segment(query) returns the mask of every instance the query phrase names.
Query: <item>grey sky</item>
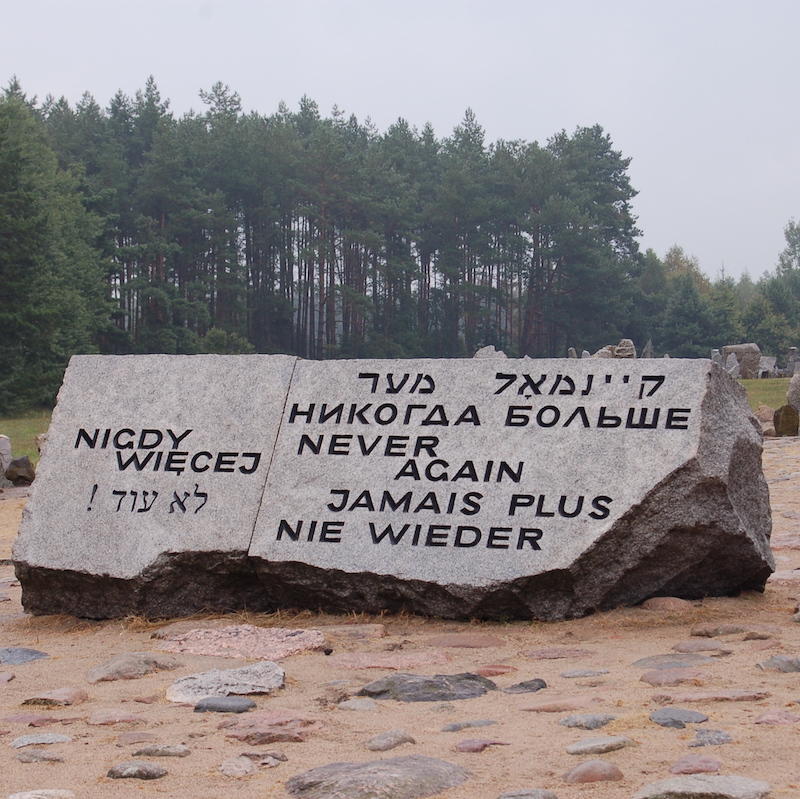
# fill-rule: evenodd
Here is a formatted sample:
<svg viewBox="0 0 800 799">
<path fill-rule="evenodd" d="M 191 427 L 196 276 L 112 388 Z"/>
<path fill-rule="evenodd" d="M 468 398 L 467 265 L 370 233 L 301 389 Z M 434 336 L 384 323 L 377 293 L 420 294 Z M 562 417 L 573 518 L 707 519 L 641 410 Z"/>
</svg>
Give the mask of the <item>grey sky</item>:
<svg viewBox="0 0 800 799">
<path fill-rule="evenodd" d="M 176 114 L 204 108 L 197 94 L 219 80 L 240 93 L 245 109 L 271 114 L 282 99 L 294 110 L 304 93 L 316 101 L 326 116 L 335 104 L 362 120 L 369 116 L 381 132 L 401 116 L 418 127 L 430 121 L 439 137 L 447 136 L 471 106 L 491 143 L 500 138 L 544 142 L 559 130 L 600 123 L 630 164 L 643 249 L 651 246 L 661 256 L 675 242 L 699 259 L 701 268 L 713 278 L 721 267 L 736 278 L 746 269 L 754 279 L 773 267 L 784 244 L 783 227 L 791 217 L 800 219 L 800 104 L 798 100 L 800 5 L 796 0 L 721 1 L 537 0 L 175 0 L 0 0 L 0 80 L 4 86 L 15 73 L 29 96 L 64 95 L 74 104 L 86 90 L 104 107 L 119 88 L 131 95 L 152 75 Z"/>
</svg>

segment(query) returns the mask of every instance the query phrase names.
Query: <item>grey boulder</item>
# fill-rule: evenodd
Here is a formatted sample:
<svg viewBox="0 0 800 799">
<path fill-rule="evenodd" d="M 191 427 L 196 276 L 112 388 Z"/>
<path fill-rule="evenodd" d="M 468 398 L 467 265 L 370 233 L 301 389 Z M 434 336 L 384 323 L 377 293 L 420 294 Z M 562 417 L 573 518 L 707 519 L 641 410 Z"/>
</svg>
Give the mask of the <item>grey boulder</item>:
<svg viewBox="0 0 800 799">
<path fill-rule="evenodd" d="M 769 784 L 759 781 L 741 777 L 697 774 L 677 777 L 656 782 L 646 786 L 636 793 L 632 799 L 761 799 L 769 794 L 771 788 Z"/>
</svg>

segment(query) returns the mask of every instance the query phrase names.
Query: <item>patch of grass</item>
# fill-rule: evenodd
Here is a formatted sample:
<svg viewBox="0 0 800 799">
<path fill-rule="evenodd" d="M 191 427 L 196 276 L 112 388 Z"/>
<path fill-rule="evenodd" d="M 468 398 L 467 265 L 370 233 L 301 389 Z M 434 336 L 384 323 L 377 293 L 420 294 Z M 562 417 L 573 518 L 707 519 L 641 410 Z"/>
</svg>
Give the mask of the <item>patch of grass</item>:
<svg viewBox="0 0 800 799">
<path fill-rule="evenodd" d="M 11 417 L 0 417 L 0 434 L 8 436 L 11 441 L 12 454 L 15 458 L 27 455 L 34 464 L 38 461 L 39 455 L 35 442 L 36 435 L 47 432 L 50 422 L 52 411 L 42 409 L 29 411 L 19 416 Z"/>
<path fill-rule="evenodd" d="M 752 379 L 740 381 L 747 393 L 750 407 L 754 412 L 760 405 L 766 405 L 775 409 L 787 404 L 787 392 L 791 378 L 766 378 L 764 379 Z"/>
</svg>

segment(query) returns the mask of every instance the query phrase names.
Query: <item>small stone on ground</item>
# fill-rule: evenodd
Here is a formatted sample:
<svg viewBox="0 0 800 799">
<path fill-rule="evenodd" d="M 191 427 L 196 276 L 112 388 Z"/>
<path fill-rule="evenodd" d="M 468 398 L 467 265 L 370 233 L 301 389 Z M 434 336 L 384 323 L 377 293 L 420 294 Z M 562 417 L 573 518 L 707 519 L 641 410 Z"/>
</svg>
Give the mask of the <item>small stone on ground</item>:
<svg viewBox="0 0 800 799">
<path fill-rule="evenodd" d="M 634 799 L 761 799 L 769 794 L 771 790 L 770 784 L 737 776 L 720 776 L 692 775 L 672 778 L 653 783 L 644 787 L 635 794 Z"/>
<path fill-rule="evenodd" d="M 605 781 L 615 781 L 624 779 L 623 774 L 619 768 L 611 762 L 599 759 L 595 759 L 583 762 L 564 774 L 563 779 L 567 784 L 578 784 Z"/>
<path fill-rule="evenodd" d="M 129 779 L 152 780 L 162 778 L 168 774 L 167 770 L 163 767 L 157 764 L 139 760 L 133 760 L 117 764 L 107 771 L 107 777 L 114 779 Z"/>
</svg>

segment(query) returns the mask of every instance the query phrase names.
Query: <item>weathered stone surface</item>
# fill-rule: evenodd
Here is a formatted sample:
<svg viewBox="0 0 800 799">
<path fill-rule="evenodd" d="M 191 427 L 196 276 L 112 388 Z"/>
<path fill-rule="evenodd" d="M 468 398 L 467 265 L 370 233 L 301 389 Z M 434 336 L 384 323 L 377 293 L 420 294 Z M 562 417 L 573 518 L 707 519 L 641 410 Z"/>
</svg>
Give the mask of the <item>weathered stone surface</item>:
<svg viewBox="0 0 800 799">
<path fill-rule="evenodd" d="M 240 715 L 219 725 L 219 729 L 227 729 L 226 737 L 256 746 L 283 741 L 304 742 L 311 733 L 321 729 L 322 724 L 316 717 L 296 711 L 281 709 L 282 710 L 262 711 Z"/>
<path fill-rule="evenodd" d="M 615 716 L 607 714 L 576 714 L 560 719 L 558 723 L 563 726 L 588 730 L 592 730 L 599 729 L 615 719 Z"/>
<path fill-rule="evenodd" d="M 250 776 L 257 772 L 257 765 L 249 758 L 241 755 L 226 759 L 218 768 L 218 771 L 225 776 L 233 778 L 240 778 Z"/>
<path fill-rule="evenodd" d="M 403 730 L 396 729 L 384 732 L 372 737 L 364 743 L 366 748 L 372 751 L 387 751 L 406 743 L 416 744 L 415 739 Z"/>
<path fill-rule="evenodd" d="M 182 744 L 176 745 L 148 745 L 134 752 L 134 757 L 175 757 L 182 758 L 190 755 L 191 751 L 188 747 Z"/>
<path fill-rule="evenodd" d="M 722 691 L 709 691 L 674 694 L 662 694 L 652 697 L 654 702 L 665 703 L 675 702 L 680 703 L 730 701 L 760 701 L 770 696 L 770 692 L 760 691 L 734 690 L 724 690 Z"/>
<path fill-rule="evenodd" d="M 722 768 L 722 764 L 714 758 L 702 755 L 693 755 L 689 754 L 682 757 L 671 766 L 669 770 L 671 774 L 687 774 L 710 773 L 716 773 Z"/>
<path fill-rule="evenodd" d="M 624 748 L 638 745 L 632 740 L 624 736 L 606 736 L 589 738 L 574 743 L 567 746 L 566 750 L 568 754 L 577 755 L 602 754 Z"/>
<path fill-rule="evenodd" d="M 137 744 L 155 742 L 157 739 L 154 734 L 145 732 L 122 732 L 117 737 L 117 743 L 121 746 L 135 745 Z"/>
<path fill-rule="evenodd" d="M 478 753 L 483 751 L 490 746 L 500 745 L 502 746 L 511 745 L 507 742 L 504 742 L 491 739 L 466 739 L 456 744 L 454 748 L 456 751 Z"/>
<path fill-rule="evenodd" d="M 354 711 L 377 711 L 380 707 L 373 699 L 361 697 L 345 700 L 337 704 L 337 708 L 341 710 Z"/>
<path fill-rule="evenodd" d="M 247 624 L 229 626 L 219 629 L 197 629 L 176 635 L 166 640 L 160 647 L 163 651 L 223 657 L 256 659 L 273 661 L 280 660 L 305 651 L 321 650 L 327 643 L 323 634 L 316 630 L 311 630 L 276 628 L 262 628 Z"/>
<path fill-rule="evenodd" d="M 13 555 L 26 609 L 34 613 L 61 613 L 98 618 L 142 614 L 161 617 L 183 615 L 202 609 L 273 609 L 247 562 L 248 548 L 281 415 L 266 409 L 282 408 L 296 358 L 282 355 L 109 356 L 79 355 L 70 360 Z"/>
<path fill-rule="evenodd" d="M 469 728 L 492 726 L 498 723 L 496 720 L 488 719 L 449 723 L 442 728 L 442 732 L 457 732 Z"/>
<path fill-rule="evenodd" d="M 483 695 L 489 690 L 496 690 L 498 686 L 490 680 L 475 674 L 463 673 L 452 675 L 436 675 L 428 677 L 411 674 L 402 674 L 390 675 L 373 682 L 363 687 L 357 694 L 378 699 L 393 699 L 398 701 L 413 702 L 448 701 L 472 698 Z"/>
<path fill-rule="evenodd" d="M 789 405 L 797 411 L 800 412 L 800 371 L 792 372 L 792 377 L 787 392 L 787 404 Z M 795 363 L 799 362 L 796 355 L 795 356 Z"/>
<path fill-rule="evenodd" d="M 209 712 L 228 713 L 241 713 L 246 712 L 256 707 L 256 703 L 252 700 L 245 696 L 223 696 L 219 697 L 209 697 L 202 699 L 195 705 L 194 712 L 199 713 Z"/>
<path fill-rule="evenodd" d="M 722 624 L 712 623 L 707 623 L 694 626 L 691 630 L 691 635 L 699 637 L 712 637 L 732 635 L 745 632 L 748 628 L 742 625 L 731 623 Z"/>
<path fill-rule="evenodd" d="M 64 762 L 64 759 L 58 755 L 45 750 L 33 749 L 25 749 L 15 756 L 19 762 L 26 763 L 57 762 Z"/>
<path fill-rule="evenodd" d="M 281 356 L 75 356 L 67 372 L 39 473 L 13 553 L 27 609 L 35 613 L 63 612 L 85 616 L 170 615 L 206 608 L 272 609 L 287 606 L 366 612 L 416 611 L 442 617 L 562 619 L 667 595 L 687 599 L 761 588 L 771 570 L 768 497 L 760 466 L 760 438 L 741 388 L 710 361 L 612 359 L 503 360 L 502 369 L 494 359 L 390 361 L 303 361 Z M 536 458 L 529 443 L 536 434 Z"/>
<path fill-rule="evenodd" d="M 382 799 L 415 799 L 439 794 L 466 781 L 472 775 L 468 770 L 445 761 L 418 755 L 405 756 L 361 763 L 332 763 L 292 777 L 286 783 L 286 790 L 291 796 L 306 799 L 328 799 L 334 796 L 345 796 L 349 799 L 371 799 L 376 796 Z"/>
<path fill-rule="evenodd" d="M 613 763 L 600 759 L 588 760 L 576 766 L 563 776 L 563 780 L 569 784 L 576 784 L 605 781 L 615 781 L 623 779 L 624 776 L 620 769 Z"/>
<path fill-rule="evenodd" d="M 72 791 L 59 789 L 38 789 L 36 790 L 19 792 L 9 795 L 8 799 L 76 799 L 75 795 Z"/>
<path fill-rule="evenodd" d="M 601 698 L 589 695 L 558 698 L 550 698 L 528 703 L 519 707 L 522 711 L 551 713 L 552 712 L 568 712 L 585 708 L 598 703 L 603 702 Z"/>
<path fill-rule="evenodd" d="M 510 693 L 514 694 L 521 693 L 534 693 L 547 687 L 546 682 L 539 678 L 533 678 L 535 679 L 520 682 L 503 689 L 504 693 Z"/>
<path fill-rule="evenodd" d="M 34 467 L 27 455 L 19 458 L 12 459 L 6 468 L 4 475 L 7 480 L 11 482 L 14 487 L 22 487 L 32 485 L 36 475 Z"/>
<path fill-rule="evenodd" d="M 610 673 L 610 670 L 606 669 L 598 669 L 596 670 L 586 669 L 580 670 L 569 670 L 559 673 L 561 677 L 570 679 L 591 678 L 605 675 Z"/>
<path fill-rule="evenodd" d="M 708 674 L 696 669 L 684 668 L 666 668 L 647 672 L 641 676 L 640 680 L 654 686 L 672 686 L 687 682 L 700 683 L 710 678 Z"/>
<path fill-rule="evenodd" d="M 21 665 L 32 661 L 49 657 L 47 653 L 33 649 L 17 647 L 0 648 L 0 663 L 10 665 Z"/>
<path fill-rule="evenodd" d="M 131 778 L 145 780 L 150 780 L 162 778 L 168 774 L 167 770 L 163 767 L 157 764 L 146 761 L 138 760 L 133 760 L 117 764 L 107 771 L 107 777 L 114 779 L 120 779 Z"/>
<path fill-rule="evenodd" d="M 676 708 L 669 707 L 667 708 L 662 708 L 652 712 L 649 717 L 651 721 L 661 726 L 680 729 L 683 729 L 687 723 L 702 723 L 708 720 L 708 716 L 699 712 Z"/>
<path fill-rule="evenodd" d="M 100 709 L 91 714 L 86 723 L 92 726 L 112 726 L 118 724 L 142 724 L 144 720 L 140 715 L 114 709 Z"/>
<path fill-rule="evenodd" d="M 723 656 L 732 654 L 732 650 L 725 647 L 724 645 L 717 641 L 700 639 L 702 640 L 692 640 L 680 642 L 672 647 L 674 651 L 682 653 L 700 653 L 704 652 L 713 657 L 718 656 Z"/>
<path fill-rule="evenodd" d="M 773 670 L 787 673 L 800 671 L 800 658 L 794 658 L 788 655 L 775 655 L 765 662 L 757 664 L 760 669 L 765 670 Z"/>
<path fill-rule="evenodd" d="M 718 776 L 696 775 L 671 778 L 653 783 L 644 787 L 634 795 L 632 799 L 761 799 L 769 794 L 771 786 L 764 782 L 736 776 Z"/>
<path fill-rule="evenodd" d="M 91 669 L 86 676 L 90 684 L 104 681 L 127 680 L 134 679 L 163 670 L 172 670 L 182 665 L 180 661 L 173 657 L 151 652 L 133 652 L 119 654 Z"/>
<path fill-rule="evenodd" d="M 733 742 L 731 735 L 725 731 L 721 730 L 699 729 L 695 735 L 695 739 L 688 743 L 689 747 L 715 746 Z"/>
<path fill-rule="evenodd" d="M 773 424 L 775 431 L 775 435 L 779 437 L 786 436 L 797 436 L 800 425 L 800 416 L 797 410 L 789 405 L 785 405 L 778 408 L 773 415 Z"/>
<path fill-rule="evenodd" d="M 172 702 L 195 704 L 204 698 L 235 695 L 268 694 L 283 687 L 285 672 L 279 665 L 269 661 L 261 662 L 234 669 L 213 669 L 207 672 L 191 675 L 178 679 L 167 689 L 166 698 Z"/>
<path fill-rule="evenodd" d="M 44 733 L 42 734 L 37 734 L 21 736 L 13 740 L 10 745 L 14 748 L 18 749 L 30 746 L 37 746 L 71 742 L 72 739 L 68 736 L 50 733 Z"/>
<path fill-rule="evenodd" d="M 794 724 L 800 721 L 800 716 L 781 710 L 771 710 L 761 714 L 754 720 L 754 724 L 779 725 L 781 726 Z"/>
<path fill-rule="evenodd" d="M 632 665 L 637 668 L 645 669 L 664 670 L 669 669 L 688 668 L 701 665 L 710 664 L 714 661 L 708 656 L 692 653 L 684 653 L 682 654 L 667 654 L 650 656 L 636 661 Z"/>
<path fill-rule="evenodd" d="M 26 699 L 21 704 L 26 705 L 65 706 L 76 705 L 81 704 L 88 700 L 88 694 L 80 688 L 74 687 L 65 687 L 54 690 L 40 693 Z"/>
<path fill-rule="evenodd" d="M 504 792 L 497 797 L 497 799 L 558 799 L 556 794 L 551 791 L 544 789 L 518 789 Z"/>
<path fill-rule="evenodd" d="M 353 624 L 327 625 L 319 628 L 320 632 L 327 636 L 341 637 L 357 639 L 364 639 L 381 638 L 386 635 L 385 625 L 376 623 L 367 623 L 365 624 Z"/>
<path fill-rule="evenodd" d="M 536 660 L 559 659 L 582 658 L 595 656 L 597 653 L 591 650 L 561 647 L 548 648 L 523 651 L 523 656 Z"/>
<path fill-rule="evenodd" d="M 744 343 L 746 344 L 730 345 L 724 346 L 722 350 L 722 356 L 727 365 L 730 355 L 734 355 L 739 366 L 739 376 L 743 379 L 754 379 L 758 377 L 761 355 L 761 351 L 757 344 L 753 343 Z"/>
</svg>

